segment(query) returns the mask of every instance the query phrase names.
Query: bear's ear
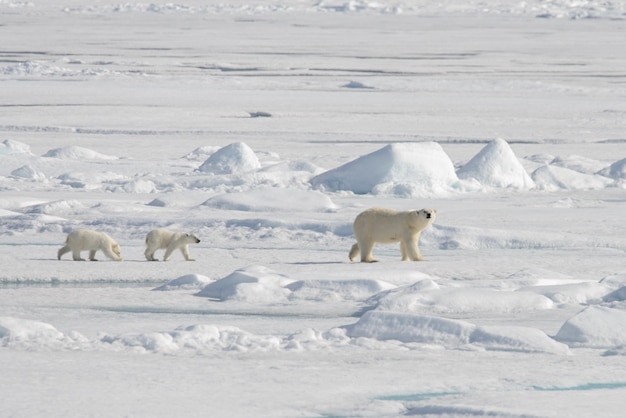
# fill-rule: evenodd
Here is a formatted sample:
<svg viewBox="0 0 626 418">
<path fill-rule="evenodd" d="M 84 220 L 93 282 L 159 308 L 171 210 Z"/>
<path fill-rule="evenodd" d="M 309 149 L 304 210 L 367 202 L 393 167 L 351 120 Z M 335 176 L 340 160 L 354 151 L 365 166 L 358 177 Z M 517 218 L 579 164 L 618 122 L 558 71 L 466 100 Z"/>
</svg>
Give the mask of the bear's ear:
<svg viewBox="0 0 626 418">
<path fill-rule="evenodd" d="M 437 211 L 436 209 L 435 209 L 433 209 L 433 213 L 435 213 L 436 215 Z"/>
</svg>

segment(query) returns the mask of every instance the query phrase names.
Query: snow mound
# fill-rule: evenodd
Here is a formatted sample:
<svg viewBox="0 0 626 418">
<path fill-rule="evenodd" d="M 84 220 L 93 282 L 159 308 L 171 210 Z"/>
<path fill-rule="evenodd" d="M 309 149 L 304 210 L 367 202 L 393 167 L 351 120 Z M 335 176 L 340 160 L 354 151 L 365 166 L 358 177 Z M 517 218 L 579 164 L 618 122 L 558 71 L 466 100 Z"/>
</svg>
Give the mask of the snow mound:
<svg viewBox="0 0 626 418">
<path fill-rule="evenodd" d="M 367 85 L 361 82 L 355 81 L 351 81 L 347 83 L 341 86 L 341 87 L 351 89 L 373 89 L 373 87 Z"/>
<path fill-rule="evenodd" d="M 27 154 L 32 155 L 31 151 L 29 146 L 23 143 L 8 139 L 1 142 L 0 145 L 0 155 L 23 154 Z"/>
<path fill-rule="evenodd" d="M 290 299 L 300 299 L 324 301 L 359 300 L 364 300 L 376 294 L 397 287 L 385 281 L 369 279 L 310 279 L 293 282 L 287 285 L 286 288 L 293 292 Z"/>
<path fill-rule="evenodd" d="M 243 352 L 276 350 L 280 348 L 281 338 L 274 336 L 261 336 L 252 334 L 235 327 L 227 326 L 205 325 L 199 325 L 183 326 L 169 332 L 158 332 L 143 334 L 127 334 L 116 336 L 106 335 L 102 337 L 100 341 L 114 350 L 130 350 L 141 353 L 149 352 L 153 353 L 172 354 L 189 351 L 195 354 L 216 351 L 234 351 Z"/>
<path fill-rule="evenodd" d="M 42 156 L 45 157 L 62 159 L 81 160 L 117 160 L 119 157 L 102 154 L 92 150 L 85 148 L 77 146 L 70 146 L 66 147 L 58 148 L 50 150 Z"/>
<path fill-rule="evenodd" d="M 59 339 L 64 335 L 51 325 L 46 323 L 35 321 L 6 317 L 0 317 L 0 338 L 12 340 L 27 340 L 41 338 L 41 337 Z"/>
<path fill-rule="evenodd" d="M 137 179 L 129 182 L 124 183 L 121 188 L 122 191 L 128 193 L 138 193 L 147 194 L 156 193 L 157 191 L 156 185 L 152 181 L 148 180 L 141 179 Z"/>
<path fill-rule="evenodd" d="M 611 164 L 608 168 L 605 168 L 599 171 L 598 174 L 615 179 L 616 180 L 626 179 L 626 158 L 624 158 Z"/>
<path fill-rule="evenodd" d="M 345 327 L 350 338 L 369 338 L 379 340 L 395 340 L 405 343 L 417 343 L 439 345 L 448 348 L 459 349 L 471 347 L 475 347 L 493 351 L 511 351 L 533 353 L 570 354 L 568 346 L 553 340 L 540 330 L 533 328 L 510 326 L 477 326 L 468 322 L 437 317 L 375 311 L 369 311 L 361 317 L 357 323 Z"/>
<path fill-rule="evenodd" d="M 539 168 L 534 171 L 531 176 L 535 183 L 537 188 L 548 191 L 567 190 L 586 190 L 601 189 L 611 185 L 614 181 L 603 176 L 586 174 L 566 168 L 552 165 L 548 165 Z"/>
<path fill-rule="evenodd" d="M 197 274 L 189 274 L 177 278 L 166 283 L 153 289 L 155 291 L 188 290 L 191 289 L 201 289 L 214 281 L 206 276 Z"/>
<path fill-rule="evenodd" d="M 279 274 L 263 266 L 251 266 L 243 269 L 237 270 L 225 277 L 205 286 L 196 296 L 206 297 L 223 301 L 232 300 L 254 302 L 272 302 L 285 300 L 291 291 L 283 287 L 294 281 L 287 277 Z"/>
<path fill-rule="evenodd" d="M 550 309 L 553 308 L 553 302 L 545 296 L 526 292 L 516 292 L 466 288 L 461 289 L 451 288 L 442 289 L 435 283 L 429 280 L 425 280 L 410 286 L 396 289 L 381 295 L 376 295 L 373 299 L 377 310 L 410 313 L 441 314 L 482 313 L 511 313 Z"/>
<path fill-rule="evenodd" d="M 215 196 L 204 202 L 203 205 L 219 209 L 245 211 L 283 211 L 294 212 L 309 211 L 322 212 L 335 210 L 337 207 L 327 195 L 317 191 L 307 191 L 298 189 L 286 188 L 271 188 L 261 188 L 239 193 L 231 193 Z"/>
<path fill-rule="evenodd" d="M 2 209 L 0 207 L 0 217 L 18 217 L 22 214 L 21 213 L 13 211 Z"/>
<path fill-rule="evenodd" d="M 355 338 L 368 338 L 380 340 L 397 340 L 405 343 L 410 342 L 433 344 L 439 344 L 445 346 L 459 346 L 468 344 L 472 333 L 476 329 L 475 325 L 467 322 L 436 317 L 377 311 L 368 311 L 354 324 L 346 326 L 348 336 Z"/>
<path fill-rule="evenodd" d="M 611 292 L 612 288 L 596 282 L 587 282 L 585 283 L 575 283 L 558 285 L 538 286 L 527 287 L 521 290 L 542 295 L 548 298 L 558 304 L 585 304 L 589 302 L 601 299 L 606 295 Z"/>
<path fill-rule="evenodd" d="M 565 344 L 556 341 L 548 336 L 541 330 L 534 328 L 514 326 L 481 326 L 476 328 L 470 337 L 470 344 L 482 347 L 486 350 L 491 351 L 512 351 L 530 353 L 536 352 L 566 355 L 570 354 L 569 347 Z"/>
<path fill-rule="evenodd" d="M 611 348 L 626 345 L 626 312 L 622 310 L 598 306 L 590 306 L 565 322 L 554 338 L 573 347 L 604 348 Z"/>
<path fill-rule="evenodd" d="M 411 196 L 427 196 L 445 193 L 455 186 L 458 181 L 452 162 L 439 144 L 432 142 L 426 143 L 398 143 L 390 144 L 377 151 L 366 155 L 334 169 L 330 170 L 312 178 L 310 182 L 314 187 L 332 191 L 351 191 L 358 194 L 365 194 L 369 193 Z"/>
<path fill-rule="evenodd" d="M 155 198 L 146 204 L 147 206 L 160 207 L 164 207 L 168 206 L 168 202 L 166 200 L 159 198 Z"/>
<path fill-rule="evenodd" d="M 106 191 L 117 192 L 125 192 L 124 185 L 129 182 L 127 177 L 123 175 L 111 172 L 84 171 L 86 172 L 71 172 L 62 174 L 57 177 L 61 184 L 76 189 L 94 190 L 98 189 L 102 189 Z"/>
<path fill-rule="evenodd" d="M 567 157 L 557 157 L 550 163 L 553 165 L 565 168 L 582 173 L 587 174 L 594 174 L 601 170 L 605 167 L 605 163 L 600 161 L 581 156 L 575 155 L 571 155 Z"/>
<path fill-rule="evenodd" d="M 612 274 L 603 278 L 600 282 L 601 283 L 615 289 L 621 287 L 626 286 L 626 274 L 622 273 L 615 273 L 617 274 Z"/>
<path fill-rule="evenodd" d="M 233 143 L 217 150 L 197 169 L 202 172 L 220 175 L 225 174 L 238 174 L 257 170 L 262 167 L 255 153 L 249 146 L 244 143 Z"/>
<path fill-rule="evenodd" d="M 61 349 L 66 348 L 75 349 L 80 347 L 82 343 L 87 341 L 85 337 L 78 333 L 74 332 L 69 335 L 67 335 L 59 331 L 52 325 L 42 322 L 10 317 L 0 317 L 0 347 L 7 347 L 7 346 L 31 350 L 42 349 Z"/>
<path fill-rule="evenodd" d="M 534 267 L 530 268 L 524 268 L 508 276 L 505 280 L 513 286 L 519 287 L 536 286 L 542 286 L 571 283 L 576 282 L 571 276 L 545 269 Z"/>
<path fill-rule="evenodd" d="M 284 161 L 273 164 L 263 168 L 261 172 L 268 173 L 298 172 L 314 174 L 318 174 L 324 171 L 324 170 L 312 163 L 308 161 L 304 160 L 293 160 L 291 161 Z"/>
<path fill-rule="evenodd" d="M 525 160 L 540 164 L 541 165 L 547 165 L 554 161 L 556 157 L 554 155 L 548 154 L 535 154 L 524 157 Z"/>
<path fill-rule="evenodd" d="M 45 181 L 46 177 L 44 173 L 40 172 L 31 166 L 30 165 L 26 165 L 12 171 L 10 175 L 15 178 L 19 178 L 28 180 L 39 181 Z"/>
<path fill-rule="evenodd" d="M 534 183 L 506 141 L 502 139 L 495 139 L 488 144 L 475 156 L 467 163 L 458 169 L 457 174 L 460 179 L 479 181 L 481 185 L 490 187 L 503 188 L 529 189 L 534 187 Z"/>
<path fill-rule="evenodd" d="M 160 193 L 159 196 L 146 203 L 146 206 L 149 206 L 157 208 L 187 208 L 198 205 L 198 200 L 193 196 L 188 195 L 184 193 L 176 193 L 169 192 L 165 193 Z"/>
<path fill-rule="evenodd" d="M 192 161 L 196 161 L 205 160 L 211 155 L 215 153 L 220 148 L 216 146 L 204 146 L 195 149 L 191 152 L 185 155 L 183 158 Z"/>
<path fill-rule="evenodd" d="M 602 299 L 605 302 L 619 302 L 626 301 L 626 286 L 623 286 L 618 289 L 605 295 Z"/>
<path fill-rule="evenodd" d="M 22 211 L 25 213 L 36 214 L 62 215 L 75 214 L 85 211 L 87 208 L 84 204 L 77 200 L 58 200 L 24 207 Z"/>
</svg>

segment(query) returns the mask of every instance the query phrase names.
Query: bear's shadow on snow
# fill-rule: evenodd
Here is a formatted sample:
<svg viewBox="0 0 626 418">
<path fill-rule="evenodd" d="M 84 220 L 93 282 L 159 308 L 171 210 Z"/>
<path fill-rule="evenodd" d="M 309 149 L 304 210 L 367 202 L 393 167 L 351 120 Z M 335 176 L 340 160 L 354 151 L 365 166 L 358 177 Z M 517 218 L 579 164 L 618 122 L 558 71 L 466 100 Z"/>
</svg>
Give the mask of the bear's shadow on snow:
<svg viewBox="0 0 626 418">
<path fill-rule="evenodd" d="M 325 265 L 344 264 L 348 264 L 351 262 L 335 261 L 303 261 L 299 262 L 291 262 L 283 263 L 281 264 L 296 265 Z"/>
</svg>

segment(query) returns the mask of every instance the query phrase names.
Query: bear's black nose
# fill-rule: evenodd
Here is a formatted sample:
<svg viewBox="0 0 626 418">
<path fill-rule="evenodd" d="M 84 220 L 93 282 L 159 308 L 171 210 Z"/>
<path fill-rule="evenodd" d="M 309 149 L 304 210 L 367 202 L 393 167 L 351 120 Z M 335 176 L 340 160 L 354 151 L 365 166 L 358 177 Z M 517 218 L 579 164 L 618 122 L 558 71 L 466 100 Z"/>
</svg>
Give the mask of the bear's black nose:
<svg viewBox="0 0 626 418">
<path fill-rule="evenodd" d="M 427 213 L 426 216 L 427 219 L 430 219 L 431 217 L 431 213 Z"/>
</svg>

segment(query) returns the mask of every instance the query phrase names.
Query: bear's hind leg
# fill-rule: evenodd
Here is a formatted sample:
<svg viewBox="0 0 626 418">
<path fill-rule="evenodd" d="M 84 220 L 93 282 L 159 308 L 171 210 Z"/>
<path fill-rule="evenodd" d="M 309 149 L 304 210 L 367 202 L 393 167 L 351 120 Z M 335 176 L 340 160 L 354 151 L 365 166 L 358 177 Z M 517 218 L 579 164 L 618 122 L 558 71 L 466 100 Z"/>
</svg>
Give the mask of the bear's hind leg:
<svg viewBox="0 0 626 418">
<path fill-rule="evenodd" d="M 175 246 L 170 244 L 167 248 L 165 253 L 164 256 L 163 261 L 169 261 L 172 254 L 176 247 Z"/>
<path fill-rule="evenodd" d="M 374 245 L 374 243 L 372 242 L 363 242 L 361 241 L 357 243 L 360 250 L 361 256 L 361 262 L 378 262 L 373 257 L 372 253 Z"/>
<path fill-rule="evenodd" d="M 350 252 L 349 253 L 349 257 L 350 261 L 356 261 L 357 257 L 359 256 L 360 252 L 359 248 L 358 243 L 355 243 L 351 248 Z"/>
<path fill-rule="evenodd" d="M 73 258 L 74 261 L 85 261 L 85 260 L 81 258 L 80 253 L 82 251 L 78 250 L 72 250 Z"/>
<path fill-rule="evenodd" d="M 65 246 L 58 250 L 57 257 L 59 261 L 63 255 L 69 252 L 71 252 L 71 248 L 67 245 L 65 245 Z"/>
<path fill-rule="evenodd" d="M 154 253 L 156 252 L 156 248 L 154 248 L 150 246 L 148 246 L 144 253 L 145 256 L 148 261 L 158 261 L 158 259 L 154 257 Z"/>
</svg>

